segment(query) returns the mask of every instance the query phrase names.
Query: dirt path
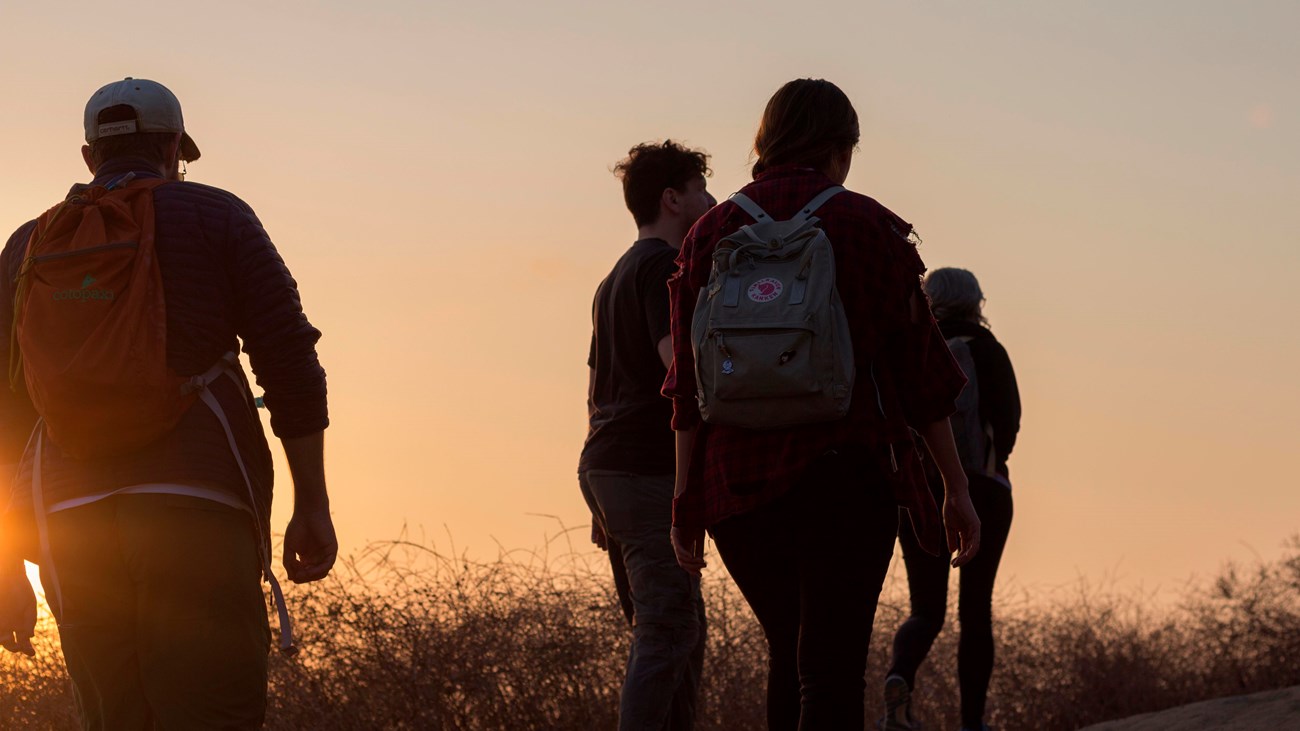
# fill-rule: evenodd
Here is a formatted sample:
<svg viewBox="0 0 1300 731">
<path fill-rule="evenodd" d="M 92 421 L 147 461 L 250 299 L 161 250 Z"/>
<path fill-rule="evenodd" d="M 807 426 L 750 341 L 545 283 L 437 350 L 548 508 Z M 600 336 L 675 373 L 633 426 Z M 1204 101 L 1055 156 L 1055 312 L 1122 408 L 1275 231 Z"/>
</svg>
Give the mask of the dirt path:
<svg viewBox="0 0 1300 731">
<path fill-rule="evenodd" d="M 1285 689 L 1200 702 L 1167 710 L 1089 726 L 1079 731 L 1216 731 L 1300 731 L 1300 686 Z"/>
</svg>

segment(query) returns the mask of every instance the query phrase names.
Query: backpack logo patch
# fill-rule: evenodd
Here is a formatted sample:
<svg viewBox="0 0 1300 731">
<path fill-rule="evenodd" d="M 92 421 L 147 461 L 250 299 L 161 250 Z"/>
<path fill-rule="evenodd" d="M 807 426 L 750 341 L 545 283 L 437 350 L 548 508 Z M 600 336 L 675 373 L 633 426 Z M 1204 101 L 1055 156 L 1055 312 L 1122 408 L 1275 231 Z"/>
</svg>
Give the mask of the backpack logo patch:
<svg viewBox="0 0 1300 731">
<path fill-rule="evenodd" d="M 783 283 L 778 279 L 770 277 L 766 277 L 758 280 L 751 284 L 748 290 L 747 295 L 752 301 L 761 303 L 768 302 L 776 299 L 782 294 L 784 287 Z"/>
<path fill-rule="evenodd" d="M 98 280 L 88 273 L 84 278 L 80 289 L 57 290 L 53 292 L 53 299 L 57 301 L 69 301 L 86 302 L 92 300 L 114 300 L 114 290 L 93 288 L 90 287 Z"/>
</svg>

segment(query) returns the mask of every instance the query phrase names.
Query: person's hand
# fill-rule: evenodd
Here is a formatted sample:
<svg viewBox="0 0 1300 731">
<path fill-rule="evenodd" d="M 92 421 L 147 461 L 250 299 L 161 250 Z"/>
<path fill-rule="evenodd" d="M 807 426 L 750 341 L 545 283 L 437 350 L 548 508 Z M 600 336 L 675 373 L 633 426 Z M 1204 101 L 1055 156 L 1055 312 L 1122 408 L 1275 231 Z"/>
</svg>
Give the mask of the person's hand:
<svg viewBox="0 0 1300 731">
<path fill-rule="evenodd" d="M 22 559 L 6 559 L 0 569 L 0 646 L 9 651 L 33 657 L 35 653 L 31 640 L 34 635 L 37 616 L 37 605 L 34 591 L 27 577 Z"/>
<path fill-rule="evenodd" d="M 592 543 L 602 550 L 608 551 L 608 540 L 605 532 L 599 523 L 593 520 L 591 527 L 591 539 Z"/>
<path fill-rule="evenodd" d="M 338 546 L 332 519 L 327 508 L 307 511 L 296 510 L 285 531 L 283 564 L 289 579 L 296 583 L 305 583 L 319 580 L 326 577 L 337 559 Z"/>
<path fill-rule="evenodd" d="M 949 552 L 958 554 L 950 560 L 953 567 L 961 567 L 974 558 L 979 549 L 981 524 L 970 500 L 968 492 L 964 489 L 947 491 L 943 507 L 943 517 L 947 535 L 947 545 Z"/>
<path fill-rule="evenodd" d="M 703 557 L 704 539 L 704 530 L 684 528 L 673 526 L 670 533 L 672 545 L 679 565 L 689 574 L 695 577 L 701 576 L 702 570 L 707 564 Z"/>
</svg>

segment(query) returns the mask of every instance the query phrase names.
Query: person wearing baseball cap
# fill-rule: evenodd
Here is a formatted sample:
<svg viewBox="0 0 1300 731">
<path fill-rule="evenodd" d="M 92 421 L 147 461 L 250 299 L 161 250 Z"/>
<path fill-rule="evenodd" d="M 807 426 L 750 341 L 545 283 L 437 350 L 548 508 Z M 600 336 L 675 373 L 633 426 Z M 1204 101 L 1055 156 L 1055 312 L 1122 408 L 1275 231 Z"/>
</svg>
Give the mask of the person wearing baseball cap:
<svg viewBox="0 0 1300 731">
<path fill-rule="evenodd" d="M 324 473 L 324 429 L 329 425 L 325 375 L 314 347 L 322 334 L 305 317 L 296 283 L 251 207 L 227 190 L 182 180 L 181 164 L 200 158 L 175 94 L 157 82 L 130 77 L 99 88 L 86 104 L 83 156 L 94 179 L 87 185 L 75 185 L 62 207 L 107 208 L 98 201 L 121 201 L 141 233 L 136 241 L 88 240 L 102 249 L 146 251 L 149 230 L 165 305 L 165 369 L 201 392 L 172 425 L 164 424 L 138 445 L 108 454 L 81 453 L 61 443 L 28 392 L 31 372 L 0 388 L 0 470 L 15 476 L 0 524 L 0 647 L 32 655 L 36 602 L 24 574 L 23 559 L 38 562 L 85 729 L 257 729 L 264 723 L 271 633 L 261 581 L 270 579 L 279 612 L 280 649 L 290 655 L 296 650 L 282 596 L 270 567 L 271 454 L 249 383 L 235 353 L 247 353 L 293 475 L 294 513 L 284 533 L 284 570 L 290 580 L 301 583 L 325 578 L 338 553 Z M 0 363 L 27 363 L 28 343 L 42 344 L 47 333 L 30 329 L 12 339 L 17 302 L 28 302 L 14 283 L 34 265 L 36 246 L 54 226 L 48 214 L 19 227 L 0 253 Z M 64 297 L 83 315 L 98 302 L 122 301 L 84 245 L 71 253 L 87 256 Z M 50 331 L 51 342 L 69 334 Z"/>
<path fill-rule="evenodd" d="M 180 102 L 172 92 L 160 83 L 149 80 L 128 78 L 105 85 L 93 94 L 85 109 L 85 140 L 91 146 L 103 138 L 144 133 L 180 134 L 178 153 L 180 160 L 190 162 L 198 160 L 201 154 L 196 144 L 185 130 Z M 123 110 L 109 111 L 119 107 L 127 107 L 134 114 L 124 117 Z"/>
</svg>

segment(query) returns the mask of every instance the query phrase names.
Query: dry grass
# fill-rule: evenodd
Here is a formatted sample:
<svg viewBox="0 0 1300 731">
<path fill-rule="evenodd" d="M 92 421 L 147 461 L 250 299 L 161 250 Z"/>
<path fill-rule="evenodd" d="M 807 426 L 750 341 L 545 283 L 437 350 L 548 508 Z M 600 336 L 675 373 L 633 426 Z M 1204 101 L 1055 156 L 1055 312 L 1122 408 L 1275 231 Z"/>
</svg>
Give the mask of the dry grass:
<svg viewBox="0 0 1300 731">
<path fill-rule="evenodd" d="M 344 563 L 329 581 L 291 590 L 291 603 L 304 651 L 295 661 L 272 657 L 269 729 L 613 729 L 629 633 L 616 606 L 603 555 L 588 552 L 504 553 L 496 562 L 478 563 L 405 540 L 374 546 Z M 997 608 L 998 664 L 990 695 L 990 723 L 1000 729 L 1065 729 L 1208 698 L 1300 684 L 1300 543 L 1296 541 L 1281 561 L 1225 570 L 1217 582 L 1190 589 L 1181 606 L 1157 613 L 1146 610 L 1140 598 L 1083 587 L 1067 596 L 1000 601 Z M 709 612 L 709 643 L 699 729 L 762 728 L 766 654 L 763 638 L 731 581 L 715 576 L 705 585 Z M 37 660 L 0 659 L 0 728 L 73 729 L 72 700 L 55 641 L 45 636 Z M 958 728 L 954 631 L 948 626 L 918 677 L 918 713 L 929 730 Z M 872 721 L 891 634 L 904 617 L 902 581 L 890 580 L 878 614 L 868 685 Z"/>
</svg>

